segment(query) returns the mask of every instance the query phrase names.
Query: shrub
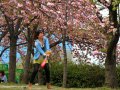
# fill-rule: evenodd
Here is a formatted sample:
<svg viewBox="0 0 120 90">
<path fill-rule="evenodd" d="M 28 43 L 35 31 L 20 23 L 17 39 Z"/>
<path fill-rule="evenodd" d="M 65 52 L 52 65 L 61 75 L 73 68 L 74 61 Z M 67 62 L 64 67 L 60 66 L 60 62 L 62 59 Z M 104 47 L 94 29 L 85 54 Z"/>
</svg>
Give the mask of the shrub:
<svg viewBox="0 0 120 90">
<path fill-rule="evenodd" d="M 50 70 L 51 74 L 51 83 L 58 86 L 62 86 L 63 74 L 63 65 L 59 63 L 52 63 L 51 66 L 51 72 Z"/>
<path fill-rule="evenodd" d="M 72 63 L 68 63 L 68 67 L 67 70 L 68 68 L 67 77 L 67 86 L 70 87 L 82 87 L 80 88 L 87 87 L 99 87 L 103 86 L 105 78 L 104 77 L 104 68 L 101 67 L 96 65 L 87 65 L 83 64 L 77 65 Z M 63 64 L 61 64 L 57 62 L 58 63 L 52 63 L 51 66 L 51 80 L 52 84 L 59 86 L 62 86 L 63 74 Z"/>
</svg>

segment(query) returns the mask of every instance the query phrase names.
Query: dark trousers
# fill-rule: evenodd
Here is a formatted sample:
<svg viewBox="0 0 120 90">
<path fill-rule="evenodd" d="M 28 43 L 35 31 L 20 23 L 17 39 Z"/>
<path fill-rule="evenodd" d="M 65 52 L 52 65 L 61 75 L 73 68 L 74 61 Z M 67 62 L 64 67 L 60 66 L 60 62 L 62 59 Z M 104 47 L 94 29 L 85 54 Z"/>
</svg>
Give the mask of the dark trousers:
<svg viewBox="0 0 120 90">
<path fill-rule="evenodd" d="M 30 79 L 30 83 L 32 83 L 33 84 L 35 77 L 40 69 L 41 69 L 40 64 L 34 64 L 33 66 L 34 68 Z M 46 77 L 46 83 L 50 83 L 50 75 L 49 64 L 47 63 L 44 68 Z"/>
</svg>

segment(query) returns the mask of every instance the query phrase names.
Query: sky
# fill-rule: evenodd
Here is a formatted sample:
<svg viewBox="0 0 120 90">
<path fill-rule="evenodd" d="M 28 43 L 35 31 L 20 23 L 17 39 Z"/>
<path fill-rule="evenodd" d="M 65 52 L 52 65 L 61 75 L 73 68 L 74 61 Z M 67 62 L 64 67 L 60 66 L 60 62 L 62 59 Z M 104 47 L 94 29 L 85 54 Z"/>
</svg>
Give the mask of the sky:
<svg viewBox="0 0 120 90">
<path fill-rule="evenodd" d="M 9 50 L 8 48 L 5 52 L 4 54 L 3 52 L 2 59 L 3 61 L 0 63 L 8 63 L 9 61 Z M 19 53 L 16 54 L 18 59 L 19 57 L 20 59 L 20 54 Z M 2 50 L 2 47 L 0 47 L 0 50 Z"/>
<path fill-rule="evenodd" d="M 100 13 L 101 13 L 103 17 L 107 17 L 109 13 L 107 9 L 103 9 L 105 10 L 101 10 Z"/>
</svg>

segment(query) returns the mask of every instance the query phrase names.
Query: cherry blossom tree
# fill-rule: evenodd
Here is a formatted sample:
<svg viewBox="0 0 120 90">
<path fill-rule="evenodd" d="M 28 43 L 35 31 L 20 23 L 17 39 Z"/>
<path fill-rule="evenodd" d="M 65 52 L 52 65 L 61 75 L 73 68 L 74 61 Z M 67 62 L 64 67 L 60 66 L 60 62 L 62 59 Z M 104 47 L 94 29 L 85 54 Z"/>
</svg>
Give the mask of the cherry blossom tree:
<svg viewBox="0 0 120 90">
<path fill-rule="evenodd" d="M 51 42 L 57 42 L 53 45 L 55 45 L 61 42 L 63 43 L 64 59 L 64 72 L 63 87 L 66 87 L 67 77 L 67 60 L 66 49 L 65 45 L 66 41 L 72 41 L 72 43 L 79 43 L 83 44 L 88 43 L 86 44 L 92 43 L 91 45 L 101 48 L 106 46 L 102 43 L 106 43 L 103 41 L 107 39 L 103 33 L 100 32 L 104 32 L 103 28 L 99 25 L 104 25 L 97 16 L 101 17 L 97 13 L 96 15 L 97 10 L 94 4 L 88 0 L 40 0 L 33 0 L 35 1 L 29 0 L 20 0 L 22 1 L 16 0 L 5 0 L 0 2 L 1 11 L 2 13 L 1 17 L 3 21 L 1 22 L 4 24 L 0 24 L 1 26 L 6 25 L 7 28 L 3 31 L 5 32 L 6 31 L 10 37 L 8 40 L 4 40 L 9 42 L 8 45 L 10 45 L 10 66 L 9 70 L 10 74 L 10 81 L 14 81 L 16 64 L 16 44 L 18 40 L 18 36 L 21 32 L 25 32 L 25 30 L 27 27 L 28 32 L 25 33 L 29 33 L 28 35 L 32 35 L 30 33 L 30 32 L 34 31 L 33 27 L 35 26 L 33 25 L 38 25 L 38 28 L 41 27 L 45 29 L 48 34 L 48 36 L 51 40 Z M 29 56 L 26 60 L 26 65 L 29 66 L 28 62 L 29 64 L 30 57 Z M 28 67 L 26 67 L 25 72 L 27 72 Z M 52 38 L 52 35 L 54 35 L 54 38 Z M 30 53 L 26 55 L 30 56 Z M 31 51 L 29 48 L 28 52 Z M 27 44 L 29 45 L 31 41 Z M 28 36 L 29 40 L 28 41 L 30 40 L 29 36 Z"/>
<path fill-rule="evenodd" d="M 98 20 L 96 14 L 94 10 L 94 5 L 92 4 L 88 1 L 78 1 L 80 0 L 75 1 L 67 0 L 69 1 L 65 1 L 59 0 L 61 1 L 56 1 L 47 3 L 48 6 L 44 7 L 46 10 L 47 11 L 48 11 L 52 13 L 53 13 L 52 17 L 57 19 L 55 19 L 50 20 L 54 23 L 51 23 L 48 25 L 52 27 L 48 27 L 48 26 L 46 27 L 51 29 L 49 30 L 55 30 L 56 28 L 57 32 L 58 33 L 54 32 L 53 32 L 55 36 L 58 36 L 56 37 L 61 38 L 63 35 L 62 41 L 63 39 L 63 45 L 64 49 L 63 47 L 64 61 L 64 70 L 63 79 L 64 77 L 63 82 L 63 87 L 66 87 L 67 75 L 67 59 L 65 45 L 65 38 L 69 37 L 73 41 L 78 41 L 76 40 L 80 41 L 80 36 L 81 32 L 86 30 L 87 32 L 87 30 L 93 32 L 91 31 L 99 29 L 95 27 L 100 26 L 98 25 L 99 21 L 99 18 Z M 89 38 L 87 38 L 91 35 L 82 33 L 83 37 L 89 40 Z M 88 4 L 90 6 L 89 9 L 87 8 Z M 47 9 L 49 8 L 52 8 L 52 10 Z M 99 33 L 98 38 L 100 35 Z M 93 10 L 93 12 L 90 11 Z M 84 12 L 83 10 L 84 8 Z"/>
<path fill-rule="evenodd" d="M 5 26 L 7 27 L 3 29 L 4 31 L 5 33 L 5 31 L 8 32 L 8 40 L 5 40 L 9 42 L 8 44 L 10 45 L 9 63 L 9 81 L 11 82 L 15 82 L 15 78 L 16 62 L 16 48 L 17 50 L 16 46 L 18 38 L 18 36 L 22 31 L 23 30 L 25 29 L 23 28 L 22 27 L 22 23 L 27 24 L 28 22 L 28 16 L 27 18 L 29 10 L 28 6 L 29 8 L 29 3 L 26 1 L 9 0 L 8 0 L 3 0 L 5 1 L 0 1 L 1 18 L 2 20 L 1 26 Z M 25 8 L 22 7 L 26 6 L 25 7 Z M 22 3 L 24 4 L 21 4 Z"/>
<path fill-rule="evenodd" d="M 21 1 L 15 0 L 3 0 L 5 1 L 1 1 L 0 4 L 2 15 L 2 20 L 5 22 L 2 22 L 1 26 L 5 24 L 7 28 L 5 29 L 8 33 L 9 37 L 10 51 L 10 60 L 9 71 L 10 77 L 9 81 L 14 81 L 15 77 L 16 59 L 16 46 L 18 38 L 18 36 L 24 29 L 24 27 L 28 26 L 32 27 L 33 26 L 28 24 L 34 19 L 35 22 L 40 21 L 38 24 L 40 25 L 38 26 L 45 28 L 51 32 L 60 39 L 62 38 L 64 49 L 65 61 L 64 76 L 65 76 L 64 80 L 65 80 L 63 85 L 66 86 L 66 81 L 67 81 L 66 77 L 67 77 L 66 73 L 67 69 L 67 64 L 65 44 L 66 38 L 67 37 L 71 38 L 73 41 L 75 37 L 76 39 L 76 40 L 80 38 L 79 35 L 80 35 L 79 33 L 83 30 L 93 30 L 93 27 L 96 31 L 97 29 L 97 23 L 99 23 L 99 20 L 98 20 L 94 10 L 94 5 L 87 0 L 82 1 L 82 0 L 73 1 L 69 0 L 68 1 L 60 0 L 55 0 L 57 1 L 52 0 L 46 1 L 48 0 L 40 1 L 39 0 L 33 1 L 25 0 Z M 37 17 L 37 21 L 33 18 Z M 89 7 L 89 8 L 86 7 L 90 6 Z"/>
<path fill-rule="evenodd" d="M 116 88 L 118 85 L 117 79 L 116 66 L 116 56 L 117 42 L 118 44 L 120 34 L 119 33 L 120 30 L 119 27 L 120 29 L 119 24 L 117 18 L 117 17 L 118 16 L 118 19 L 119 17 L 117 14 L 117 10 L 119 9 L 118 5 L 119 7 L 119 0 L 110 0 L 108 3 L 107 0 L 98 0 L 98 2 L 102 3 L 104 6 L 105 9 L 106 7 L 109 11 L 109 18 L 106 20 L 105 20 L 101 18 L 101 21 L 104 27 L 105 33 L 104 33 L 107 39 L 107 43 L 106 46 L 107 50 L 106 53 L 107 55 L 105 61 L 105 82 L 106 86 L 113 88 Z"/>
</svg>

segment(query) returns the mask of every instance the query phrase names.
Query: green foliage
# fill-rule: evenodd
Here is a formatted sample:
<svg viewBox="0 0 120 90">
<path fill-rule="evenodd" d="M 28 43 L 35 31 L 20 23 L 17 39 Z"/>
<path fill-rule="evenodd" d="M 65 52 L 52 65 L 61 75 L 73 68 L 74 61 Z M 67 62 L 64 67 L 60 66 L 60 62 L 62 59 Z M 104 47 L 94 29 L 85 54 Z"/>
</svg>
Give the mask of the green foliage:
<svg viewBox="0 0 120 90">
<path fill-rule="evenodd" d="M 68 78 L 67 82 L 67 86 L 70 87 L 78 87 L 82 88 L 87 87 L 99 87 L 103 86 L 104 82 L 104 69 L 98 66 L 94 65 L 93 66 L 89 65 L 76 65 L 72 63 L 69 63 L 68 66 L 68 72 L 67 76 L 68 74 L 67 80 Z M 52 62 L 51 73 L 51 78 L 52 84 L 60 86 L 62 85 L 62 79 L 63 67 L 62 69 L 63 65 L 64 64 L 55 63 L 53 64 Z"/>
<path fill-rule="evenodd" d="M 98 66 L 82 65 L 74 66 L 76 65 L 71 64 L 68 69 L 69 69 L 68 74 L 69 72 L 68 76 L 68 80 L 69 82 L 68 83 L 71 88 L 71 86 L 74 87 L 99 87 L 103 85 L 104 81 L 104 71 L 103 73 L 104 70 Z M 73 81 L 74 81 L 74 83 L 70 82 Z M 73 68 L 73 70 L 70 69 Z M 72 72 L 73 75 L 71 75 Z M 76 81 L 77 79 L 77 83 Z"/>
<path fill-rule="evenodd" d="M 94 3 L 94 0 L 88 0 L 92 3 Z"/>
<path fill-rule="evenodd" d="M 8 68 L 8 64 L 0 64 L 0 70 L 3 70 L 5 73 L 8 79 L 9 75 L 8 77 L 9 73 Z M 23 69 L 16 69 L 16 78 L 15 78 L 17 83 L 21 82 L 20 81 L 20 77 L 23 72 Z"/>
<path fill-rule="evenodd" d="M 113 10 L 116 10 L 120 2 L 120 0 L 113 0 L 112 4 L 113 6 Z"/>
<path fill-rule="evenodd" d="M 8 64 L 0 64 L 0 70 L 2 70 L 7 71 L 8 69 Z"/>
<path fill-rule="evenodd" d="M 24 72 L 23 69 L 16 69 L 16 83 L 20 83 L 21 81 L 21 76 Z"/>
<path fill-rule="evenodd" d="M 63 64 L 56 62 L 58 63 L 52 63 L 51 66 L 51 83 L 57 86 L 62 86 L 62 82 L 63 78 L 62 80 L 63 76 Z"/>
<path fill-rule="evenodd" d="M 100 51 L 106 53 L 107 52 L 107 48 L 101 48 Z"/>
</svg>

